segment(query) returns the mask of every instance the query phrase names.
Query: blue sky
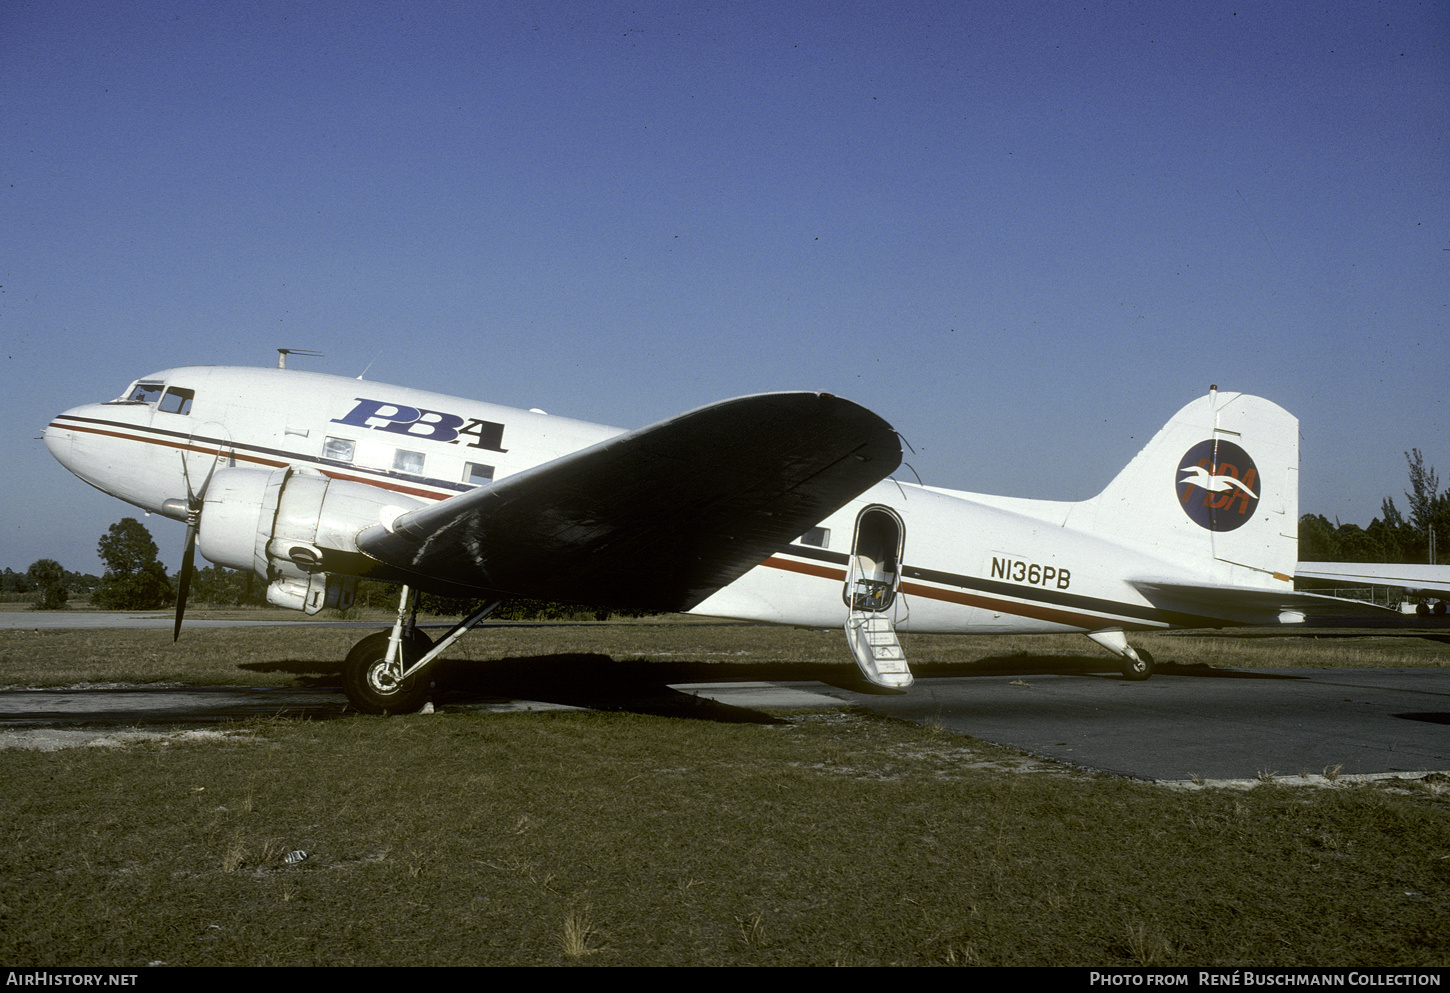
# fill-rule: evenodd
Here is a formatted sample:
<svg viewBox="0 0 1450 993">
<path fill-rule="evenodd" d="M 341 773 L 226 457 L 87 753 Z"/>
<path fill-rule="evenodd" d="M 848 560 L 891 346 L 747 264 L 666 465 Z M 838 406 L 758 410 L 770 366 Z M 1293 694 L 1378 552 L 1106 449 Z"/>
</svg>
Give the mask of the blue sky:
<svg viewBox="0 0 1450 993">
<path fill-rule="evenodd" d="M 0 446 L 9 465 L 0 564 L 21 570 L 41 555 L 90 571 L 105 527 L 133 510 L 72 478 L 35 439 L 52 413 L 114 396 L 140 374 L 182 364 L 272 365 L 279 345 L 325 352 L 296 366 L 408 385 L 632 428 L 723 397 L 776 389 L 820 389 L 856 399 L 889 419 L 917 449 L 910 462 L 929 483 L 1048 499 L 1082 499 L 1098 491 L 1170 415 L 1210 385 L 1268 396 L 1301 418 L 1301 509 L 1364 525 L 1407 485 L 1403 451 L 1416 446 L 1450 478 L 1450 169 L 1450 7 L 1445 3 L 753 3 L 0 3 L 0 334 L 4 340 Z M 169 565 L 179 561 L 181 525 L 148 518 Z"/>
</svg>

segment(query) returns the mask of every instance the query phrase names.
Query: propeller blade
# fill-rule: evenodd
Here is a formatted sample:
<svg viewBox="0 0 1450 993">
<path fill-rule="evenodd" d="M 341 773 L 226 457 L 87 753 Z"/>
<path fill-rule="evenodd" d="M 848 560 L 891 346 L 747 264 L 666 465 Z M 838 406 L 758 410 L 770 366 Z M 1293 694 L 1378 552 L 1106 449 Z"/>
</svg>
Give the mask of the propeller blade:
<svg viewBox="0 0 1450 993">
<path fill-rule="evenodd" d="M 196 512 L 200 512 L 206 492 L 218 466 L 222 461 L 222 452 L 219 447 L 211 460 L 205 476 L 202 481 L 200 488 L 193 498 Z"/>
<path fill-rule="evenodd" d="M 177 601 L 173 637 L 174 644 L 179 639 L 194 563 L 197 529 L 196 524 L 188 522 L 183 559 L 179 576 Z"/>
<path fill-rule="evenodd" d="M 185 452 L 179 453 L 182 462 L 183 476 L 187 491 L 188 509 L 194 514 L 199 514 L 203 506 L 205 494 L 218 465 L 222 460 L 222 449 L 218 448 L 212 456 L 199 490 L 193 490 Z"/>
<path fill-rule="evenodd" d="M 221 449 L 217 450 L 211 461 L 199 490 L 193 492 L 185 453 L 181 453 L 183 476 L 187 490 L 188 517 L 183 560 L 178 579 L 178 591 L 173 636 L 173 643 L 179 640 L 194 562 L 200 516 L 206 491 L 221 459 Z"/>
</svg>

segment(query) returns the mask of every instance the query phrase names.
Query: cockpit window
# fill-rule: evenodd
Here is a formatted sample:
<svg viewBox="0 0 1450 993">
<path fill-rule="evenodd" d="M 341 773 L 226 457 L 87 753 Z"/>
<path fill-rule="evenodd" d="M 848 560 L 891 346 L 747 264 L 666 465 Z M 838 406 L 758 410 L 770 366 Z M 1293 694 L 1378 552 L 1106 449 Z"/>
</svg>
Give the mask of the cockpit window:
<svg viewBox="0 0 1450 993">
<path fill-rule="evenodd" d="M 189 414 L 195 390 L 171 387 L 166 392 L 158 408 L 163 412 L 185 415 Z"/>
<path fill-rule="evenodd" d="M 122 402 L 139 403 L 153 403 L 161 397 L 164 387 L 163 383 L 142 381 L 134 384 L 130 392 L 124 397 Z"/>
</svg>

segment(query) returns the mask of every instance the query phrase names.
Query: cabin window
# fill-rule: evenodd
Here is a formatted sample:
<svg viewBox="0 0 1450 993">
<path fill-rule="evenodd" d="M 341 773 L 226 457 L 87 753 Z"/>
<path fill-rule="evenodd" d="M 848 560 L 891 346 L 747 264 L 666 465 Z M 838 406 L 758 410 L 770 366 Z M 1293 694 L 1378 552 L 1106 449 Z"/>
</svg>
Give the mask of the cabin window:
<svg viewBox="0 0 1450 993">
<path fill-rule="evenodd" d="M 137 382 L 132 388 L 128 395 L 124 398 L 124 402 L 139 403 L 153 403 L 161 396 L 164 389 L 163 384 L 150 382 Z"/>
<path fill-rule="evenodd" d="M 184 415 L 189 414 L 195 391 L 193 390 L 172 387 L 167 390 L 158 408 L 163 412 Z"/>
<path fill-rule="evenodd" d="M 824 548 L 828 547 L 830 534 L 829 529 L 817 526 L 809 529 L 799 539 L 800 544 Z"/>
<path fill-rule="evenodd" d="M 412 475 L 422 475 L 424 466 L 424 453 L 397 450 L 395 454 L 392 467 L 395 472 Z"/>
<path fill-rule="evenodd" d="M 473 485 L 482 485 L 492 482 L 494 475 L 494 466 L 468 462 L 470 463 L 465 463 L 464 474 L 464 481 Z"/>
<path fill-rule="evenodd" d="M 355 444 L 353 440 L 331 437 L 325 437 L 322 455 L 324 459 L 340 462 L 351 463 L 354 458 Z"/>
</svg>

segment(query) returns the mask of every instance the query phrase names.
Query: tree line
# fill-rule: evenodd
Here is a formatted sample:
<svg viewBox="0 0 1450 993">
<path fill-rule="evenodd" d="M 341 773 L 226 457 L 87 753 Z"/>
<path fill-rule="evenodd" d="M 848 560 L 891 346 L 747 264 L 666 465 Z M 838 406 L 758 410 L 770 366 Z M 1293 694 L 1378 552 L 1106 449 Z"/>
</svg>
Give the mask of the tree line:
<svg viewBox="0 0 1450 993">
<path fill-rule="evenodd" d="M 67 572 L 53 559 L 39 559 L 23 574 L 7 569 L 0 576 L 0 591 L 10 599 L 31 599 L 35 609 L 64 609 L 71 593 L 88 594 L 91 605 L 102 609 L 157 610 L 174 606 L 178 590 L 158 559 L 158 548 L 146 527 L 134 518 L 125 518 L 109 527 L 98 543 L 98 554 L 107 567 L 103 576 Z M 222 608 L 267 605 L 265 581 L 254 574 L 212 565 L 193 571 L 187 602 Z M 505 600 L 491 616 L 501 619 L 606 619 L 612 614 L 638 617 L 639 613 L 526 598 Z M 360 578 L 353 606 L 396 610 L 399 592 L 398 585 Z M 485 601 L 449 598 L 425 593 L 419 597 L 419 612 L 447 616 L 465 615 L 477 609 Z"/>
<path fill-rule="evenodd" d="M 1322 515 L 1303 514 L 1298 527 L 1300 561 L 1436 564 L 1450 556 L 1450 493 L 1441 493 L 1436 469 L 1426 466 L 1419 448 L 1406 453 L 1410 489 L 1405 491 L 1406 509 L 1403 513 L 1390 496 L 1383 500 L 1380 514 L 1366 527 L 1329 521 Z"/>
<path fill-rule="evenodd" d="M 1300 561 L 1416 563 L 1435 562 L 1450 553 L 1450 493 L 1441 493 L 1435 468 L 1426 466 L 1420 449 L 1405 453 L 1411 489 L 1405 491 L 1406 509 L 1402 514 L 1393 497 L 1383 499 L 1381 513 L 1367 527 L 1331 522 L 1321 515 L 1303 514 L 1298 525 Z M 112 525 L 98 543 L 98 554 L 107 567 L 103 576 L 69 572 L 53 559 L 39 559 L 22 574 L 7 568 L 0 575 L 0 598 L 33 600 L 35 609 L 62 609 L 72 593 L 88 594 L 92 605 L 106 609 L 155 610 L 173 606 L 177 595 L 173 581 L 157 558 L 158 548 L 145 526 L 129 516 Z M 193 572 L 189 601 L 216 607 L 265 606 L 266 583 L 254 575 L 214 565 Z M 561 619 L 593 615 L 601 620 L 620 611 L 533 599 L 517 598 L 505 601 L 492 615 L 501 619 Z M 398 594 L 396 585 L 361 578 L 354 605 L 364 608 L 395 609 Z M 423 594 L 418 604 L 422 612 L 447 616 L 466 615 L 483 602 Z"/>
</svg>

